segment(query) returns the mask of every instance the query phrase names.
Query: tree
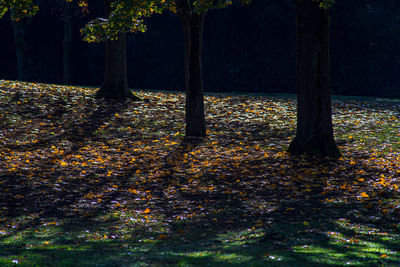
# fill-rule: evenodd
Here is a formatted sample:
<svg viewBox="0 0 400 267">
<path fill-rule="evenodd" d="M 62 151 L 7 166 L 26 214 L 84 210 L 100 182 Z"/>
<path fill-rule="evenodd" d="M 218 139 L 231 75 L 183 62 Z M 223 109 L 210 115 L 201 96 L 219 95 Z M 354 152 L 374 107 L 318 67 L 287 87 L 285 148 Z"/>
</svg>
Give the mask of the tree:
<svg viewBox="0 0 400 267">
<path fill-rule="evenodd" d="M 298 0 L 296 3 L 296 33 L 297 37 L 296 44 L 296 83 L 298 92 L 297 125 L 297 130 L 296 134 L 287 151 L 294 155 L 305 154 L 321 157 L 331 157 L 336 158 L 341 155 L 334 140 L 332 123 L 331 100 L 331 85 L 329 37 L 329 25 L 330 21 L 329 12 L 330 1 L 319 2 L 312 0 Z"/>
<path fill-rule="evenodd" d="M 11 20 L 11 24 L 13 33 L 15 48 L 17 63 L 17 79 L 20 81 L 26 81 L 30 80 L 31 76 L 31 67 L 32 62 L 30 59 L 30 54 L 29 52 L 30 48 L 26 40 L 26 34 L 30 28 L 32 21 L 32 17 L 27 17 L 29 18 L 25 18 L 17 20 Z"/>
<path fill-rule="evenodd" d="M 122 0 L 116 5 L 111 17 L 109 14 L 107 22 L 100 21 L 101 27 L 116 36 L 116 33 L 141 30 L 142 32 L 146 29 L 141 18 L 149 16 L 156 13 L 161 13 L 163 10 L 168 9 L 175 13 L 177 13 L 182 23 L 185 37 L 185 75 L 186 97 L 185 117 L 186 127 L 185 133 L 186 137 L 202 137 L 206 136 L 206 127 L 204 109 L 204 97 L 202 65 L 201 59 L 202 53 L 204 18 L 207 11 L 211 9 L 223 8 L 231 4 L 233 1 L 219 0 L 172 0 L 134 1 Z M 92 30 L 89 35 L 93 37 L 98 31 Z M 242 0 L 241 3 L 249 3 L 251 0 Z M 132 29 L 132 20 L 136 23 Z M 95 29 L 100 26 L 92 26 L 90 28 Z"/>
<path fill-rule="evenodd" d="M 175 0 L 177 12 L 182 22 L 185 39 L 185 81 L 186 93 L 185 116 L 185 124 L 186 122 L 185 135 L 188 137 L 201 137 L 206 136 L 206 126 L 204 110 L 204 93 L 203 82 L 202 59 L 202 54 L 203 34 L 205 11 L 199 12 L 194 12 L 194 8 L 190 5 L 189 1 L 183 0 Z"/>
<path fill-rule="evenodd" d="M 126 48 L 126 32 L 144 31 L 144 25 L 141 20 L 131 16 L 124 8 L 123 1 L 105 0 L 105 11 L 107 19 L 101 18 L 96 19 L 87 24 L 82 30 L 85 40 L 89 42 L 96 42 L 105 41 L 105 67 L 104 80 L 100 88 L 95 95 L 100 98 L 123 100 L 129 98 L 135 100 L 141 100 L 131 92 L 128 87 Z M 151 10 L 151 1 L 149 1 L 149 6 L 147 1 L 128 1 L 127 6 L 133 9 L 129 12 L 142 12 L 138 17 L 146 16 L 156 10 Z M 87 3 L 81 1 L 81 5 L 87 6 Z"/>
<path fill-rule="evenodd" d="M 171 4 L 176 8 L 176 12 L 180 18 L 183 28 L 185 39 L 185 80 L 186 94 L 185 117 L 186 126 L 185 131 L 185 137 L 206 137 L 206 126 L 204 110 L 204 93 L 203 82 L 202 59 L 203 32 L 204 24 L 204 19 L 207 11 L 211 9 L 223 8 L 232 3 L 229 1 L 198 1 L 176 0 Z M 244 3 L 248 3 L 251 1 L 240 1 Z"/>
<path fill-rule="evenodd" d="M 72 24 L 73 8 L 72 1 L 63 1 L 63 8 L 62 13 L 64 33 L 63 36 L 63 84 L 71 84 L 73 80 L 72 69 L 72 41 L 73 43 L 72 36 Z"/>
<path fill-rule="evenodd" d="M 73 64 L 72 60 L 73 56 L 73 23 L 76 18 L 81 18 L 87 15 L 88 11 L 85 5 L 85 2 L 78 0 L 42 0 L 41 3 L 46 4 L 51 6 L 51 11 L 59 15 L 60 19 L 63 23 L 63 59 L 62 63 L 63 68 L 62 72 L 63 82 L 65 84 L 69 84 L 73 83 Z"/>
<path fill-rule="evenodd" d="M 104 79 L 103 83 L 99 89 L 96 94 L 98 98 L 114 99 L 123 100 L 129 98 L 136 100 L 140 100 L 128 88 L 127 66 L 126 49 L 126 33 L 120 32 L 116 40 L 105 40 L 105 68 Z M 105 9 L 107 18 L 112 12 L 112 0 L 105 0 Z"/>
<path fill-rule="evenodd" d="M 34 4 L 32 0 L 0 0 L 0 18 L 4 16 L 8 12 L 11 19 L 11 23 L 13 31 L 15 45 L 16 51 L 18 80 L 25 81 L 29 80 L 29 66 L 28 45 L 26 44 L 25 37 L 26 32 L 31 23 L 31 18 L 38 11 L 38 7 Z"/>
</svg>

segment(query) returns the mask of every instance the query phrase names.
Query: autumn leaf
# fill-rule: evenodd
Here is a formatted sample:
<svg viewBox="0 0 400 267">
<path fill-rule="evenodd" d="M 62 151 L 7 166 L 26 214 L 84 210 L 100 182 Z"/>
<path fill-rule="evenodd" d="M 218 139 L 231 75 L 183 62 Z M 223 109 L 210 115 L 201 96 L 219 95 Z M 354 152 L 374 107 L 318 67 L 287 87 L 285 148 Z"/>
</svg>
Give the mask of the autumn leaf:
<svg viewBox="0 0 400 267">
<path fill-rule="evenodd" d="M 360 196 L 365 198 L 369 198 L 369 195 L 367 193 L 363 192 L 360 194 Z"/>
<path fill-rule="evenodd" d="M 62 166 L 66 166 L 69 164 L 63 161 L 60 161 L 60 165 Z"/>
<path fill-rule="evenodd" d="M 169 237 L 169 236 L 164 234 L 160 234 L 157 239 L 162 240 L 170 238 Z"/>
<path fill-rule="evenodd" d="M 137 91 L 137 96 L 151 100 L 138 103 L 108 103 L 92 98 L 95 88 L 87 88 L 6 81 L 0 81 L 0 193 L 2 208 L 0 235 L 9 235 L 27 227 L 44 240 L 52 233 L 68 223 L 64 218 L 89 221 L 92 228 L 79 234 L 78 242 L 86 243 L 115 237 L 118 242 L 126 242 L 126 232 L 131 234 L 134 227 L 155 230 L 154 239 L 173 241 L 177 235 L 184 240 L 194 232 L 192 226 L 199 227 L 198 231 L 213 231 L 221 226 L 228 232 L 234 229 L 247 229 L 251 234 L 252 242 L 260 236 L 280 240 L 282 235 L 265 233 L 274 223 L 278 224 L 277 232 L 285 231 L 286 227 L 298 227 L 287 237 L 288 243 L 304 245 L 298 237 L 309 238 L 304 230 L 318 220 L 320 231 L 335 232 L 331 239 L 347 246 L 382 237 L 398 240 L 395 232 L 385 232 L 387 222 L 397 222 L 400 204 L 397 194 L 400 183 L 399 121 L 396 108 L 382 102 L 333 101 L 335 136 L 342 145 L 343 157 L 336 161 L 311 159 L 305 156 L 297 158 L 284 152 L 295 133 L 296 111 L 295 98 L 260 96 L 204 95 L 207 108 L 208 136 L 198 144 L 184 144 L 184 94 L 176 93 Z M 247 238 L 236 231 L 230 238 L 237 236 L 242 245 Z M 10 101 L 17 89 L 20 93 L 18 103 Z M 63 113 L 57 117 L 56 105 L 63 106 Z M 34 225 L 43 218 L 47 221 L 38 228 Z M 145 240 L 138 232 L 137 240 Z M 346 230 L 345 238 L 340 232 Z M 56 99 L 65 99 L 57 104 Z"/>
</svg>

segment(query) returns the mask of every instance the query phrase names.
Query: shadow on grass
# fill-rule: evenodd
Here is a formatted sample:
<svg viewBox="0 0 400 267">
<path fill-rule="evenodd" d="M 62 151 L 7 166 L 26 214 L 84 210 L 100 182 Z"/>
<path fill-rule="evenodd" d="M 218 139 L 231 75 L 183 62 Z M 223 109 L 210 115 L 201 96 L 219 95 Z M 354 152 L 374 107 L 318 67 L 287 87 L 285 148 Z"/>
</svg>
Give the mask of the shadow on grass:
<svg viewBox="0 0 400 267">
<path fill-rule="evenodd" d="M 7 144 L 2 147 L 15 150 L 31 150 L 47 146 L 52 142 L 55 142 L 64 139 L 74 142 L 83 142 L 85 138 L 93 136 L 95 131 L 102 125 L 113 117 L 117 113 L 122 111 L 127 108 L 127 104 L 111 100 L 104 100 L 94 111 L 90 114 L 84 122 L 74 122 L 70 125 L 62 125 L 65 129 L 64 131 L 57 134 L 53 134 L 49 136 L 40 137 L 36 142 L 31 142 L 20 144 Z M 59 120 L 65 109 L 66 102 L 56 104 L 62 111 L 54 115 L 47 118 L 48 115 L 42 115 L 39 117 L 45 117 L 51 122 Z"/>
<path fill-rule="evenodd" d="M 361 199 L 340 186 L 357 179 L 357 171 L 361 169 L 367 173 L 378 174 L 379 170 L 371 166 L 353 166 L 344 173 L 333 171 L 342 166 L 337 162 L 284 158 L 278 156 L 279 148 L 268 157 L 255 160 L 236 162 L 230 157 L 219 163 L 221 172 L 230 170 L 222 176 L 215 172 L 203 172 L 196 180 L 197 184 L 193 187 L 190 176 L 184 176 L 176 171 L 177 166 L 188 159 L 188 154 L 204 146 L 204 142 L 183 142 L 168 154 L 156 160 L 162 160 L 162 172 L 156 178 L 146 179 L 135 173 L 139 169 L 151 172 L 151 161 L 136 161 L 135 166 L 116 177 L 108 178 L 105 173 L 90 173 L 83 176 L 67 177 L 62 181 L 58 181 L 57 172 L 51 177 L 26 176 L 24 171 L 16 171 L 14 175 L 0 177 L 0 266 L 13 266 L 17 262 L 23 266 L 121 266 L 150 265 L 156 266 L 177 265 L 216 266 L 220 265 L 239 266 L 352 266 L 400 265 L 398 215 L 398 210 L 388 215 L 384 213 L 380 202 L 399 200 L 398 196 L 388 189 L 382 189 L 373 197 Z M 282 147 L 293 132 L 286 127 L 267 127 L 263 122 L 246 124 L 240 121 L 224 124 L 214 121 L 225 136 L 215 134 L 213 141 L 229 149 L 245 138 L 250 141 L 240 146 L 251 145 L 251 141 L 268 142 L 279 142 Z M 76 151 L 83 143 L 78 142 L 100 126 L 117 111 L 110 111 L 98 115 L 90 125 L 83 125 L 78 133 L 70 131 L 67 139 L 74 141 Z M 55 158 L 50 156 L 46 162 L 36 167 L 37 173 Z M 327 192 L 326 188 L 336 183 L 337 190 Z M 241 134 L 223 131 L 224 129 L 235 129 Z M 141 187 L 136 193 L 137 186 Z"/>
<path fill-rule="evenodd" d="M 160 266 L 171 265 L 288 266 L 338 266 L 343 264 L 365 266 L 384 264 L 389 265 L 400 264 L 400 242 L 395 218 L 382 216 L 376 206 L 380 199 L 362 200 L 353 199 L 338 192 L 333 196 L 339 201 L 327 202 L 323 193 L 329 180 L 317 177 L 310 188 L 306 182 L 280 180 L 271 173 L 263 173 L 256 177 L 237 177 L 225 181 L 207 173 L 199 180 L 218 189 L 213 192 L 178 190 L 173 197 L 163 194 L 164 189 L 178 182 L 173 176 L 163 177 L 163 181 L 148 181 L 144 186 L 157 196 L 153 201 L 154 212 L 151 216 L 138 212 L 141 203 L 128 203 L 126 210 L 114 216 L 115 211 L 112 204 L 115 199 L 131 199 L 124 190 L 114 190 L 100 202 L 83 203 L 82 199 L 88 189 L 82 191 L 79 182 L 68 184 L 61 195 L 51 187 L 34 187 L 29 177 L 2 177 L 1 192 L 8 192 L 1 197 L 4 230 L 0 238 L 0 262 L 2 266 L 13 265 L 13 260 L 27 266 L 130 266 L 136 264 Z M 315 167 L 323 169 L 335 168 L 336 162 L 319 162 Z M 119 188 L 129 188 L 130 177 L 119 177 Z M 294 172 L 300 172 L 299 161 L 291 159 L 288 163 Z M 262 163 L 271 166 L 281 162 L 271 157 Z M 178 150 L 183 155 L 191 149 L 183 143 Z M 91 185 L 90 190 L 96 192 L 96 186 L 103 187 L 105 183 Z M 243 172 L 243 165 L 236 170 L 238 175 Z M 251 164 L 247 164 L 249 171 L 254 171 Z M 392 195 L 383 191 L 380 195 Z M 26 197 L 18 197 L 22 192 Z M 234 182 L 239 178 L 242 182 Z"/>
</svg>

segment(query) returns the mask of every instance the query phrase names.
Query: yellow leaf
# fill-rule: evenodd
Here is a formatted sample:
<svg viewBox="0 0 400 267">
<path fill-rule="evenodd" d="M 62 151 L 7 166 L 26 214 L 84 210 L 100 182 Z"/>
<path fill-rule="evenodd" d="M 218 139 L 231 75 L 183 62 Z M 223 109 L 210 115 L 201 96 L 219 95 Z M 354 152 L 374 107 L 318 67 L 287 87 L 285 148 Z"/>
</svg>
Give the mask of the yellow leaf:
<svg viewBox="0 0 400 267">
<path fill-rule="evenodd" d="M 363 192 L 361 193 L 361 197 L 369 198 L 369 195 L 367 193 Z"/>
<path fill-rule="evenodd" d="M 138 191 L 135 189 L 128 189 L 128 192 L 135 194 L 138 194 Z"/>
<path fill-rule="evenodd" d="M 49 245 L 51 243 L 49 241 L 45 241 L 43 242 L 45 245 Z"/>
<path fill-rule="evenodd" d="M 382 253 L 381 258 L 385 258 L 389 256 L 387 254 L 383 254 Z"/>
<path fill-rule="evenodd" d="M 143 212 L 146 214 L 150 213 L 150 209 L 149 208 L 145 208 L 147 209 Z"/>
<path fill-rule="evenodd" d="M 158 237 L 159 240 L 166 239 L 168 238 L 168 236 L 164 234 L 160 234 Z"/>
</svg>

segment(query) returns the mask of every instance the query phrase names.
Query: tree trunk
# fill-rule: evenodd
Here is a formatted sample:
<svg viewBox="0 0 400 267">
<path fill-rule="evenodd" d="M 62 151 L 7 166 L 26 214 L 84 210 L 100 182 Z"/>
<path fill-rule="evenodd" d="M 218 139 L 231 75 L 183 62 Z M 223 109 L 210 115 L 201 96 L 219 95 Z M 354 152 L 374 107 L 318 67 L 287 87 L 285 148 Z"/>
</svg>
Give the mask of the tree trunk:
<svg viewBox="0 0 400 267">
<path fill-rule="evenodd" d="M 26 30 L 30 23 L 29 19 L 25 19 L 17 21 L 12 20 L 11 22 L 13 31 L 17 62 L 17 80 L 22 81 L 28 81 L 30 77 L 30 65 L 29 54 L 28 52 L 29 48 L 26 42 L 25 37 Z"/>
<path fill-rule="evenodd" d="M 185 4 L 178 11 L 178 13 L 182 23 L 185 37 L 185 77 L 186 95 L 185 116 L 186 128 L 185 133 L 186 137 L 202 137 L 206 136 L 206 127 L 204 109 L 204 95 L 202 71 L 202 45 L 204 22 L 205 13 L 198 14 L 192 12 L 188 9 L 185 10 Z"/>
<path fill-rule="evenodd" d="M 304 154 L 321 157 L 331 157 L 336 158 L 341 155 L 334 140 L 332 123 L 331 100 L 331 87 L 330 60 L 329 37 L 329 10 L 321 9 L 318 4 L 312 0 L 302 0 L 296 2 L 297 66 L 296 73 L 296 81 L 298 93 L 297 124 L 297 129 L 296 136 L 288 148 L 288 152 L 295 155 Z"/>
<path fill-rule="evenodd" d="M 65 4 L 64 16 L 65 14 L 64 21 L 64 26 L 63 49 L 63 83 L 66 84 L 71 84 L 72 82 L 72 10 L 71 3 L 67 2 Z"/>
<path fill-rule="evenodd" d="M 130 98 L 134 100 L 140 100 L 140 98 L 136 96 L 129 90 L 128 85 L 127 68 L 126 45 L 126 33 L 120 33 L 118 36 L 118 40 L 107 40 L 105 46 L 105 69 L 104 80 L 102 85 L 98 91 L 96 92 L 96 96 L 100 98 L 123 100 Z M 109 16 L 111 12 L 111 4 L 112 0 L 105 0 L 106 15 Z"/>
</svg>

